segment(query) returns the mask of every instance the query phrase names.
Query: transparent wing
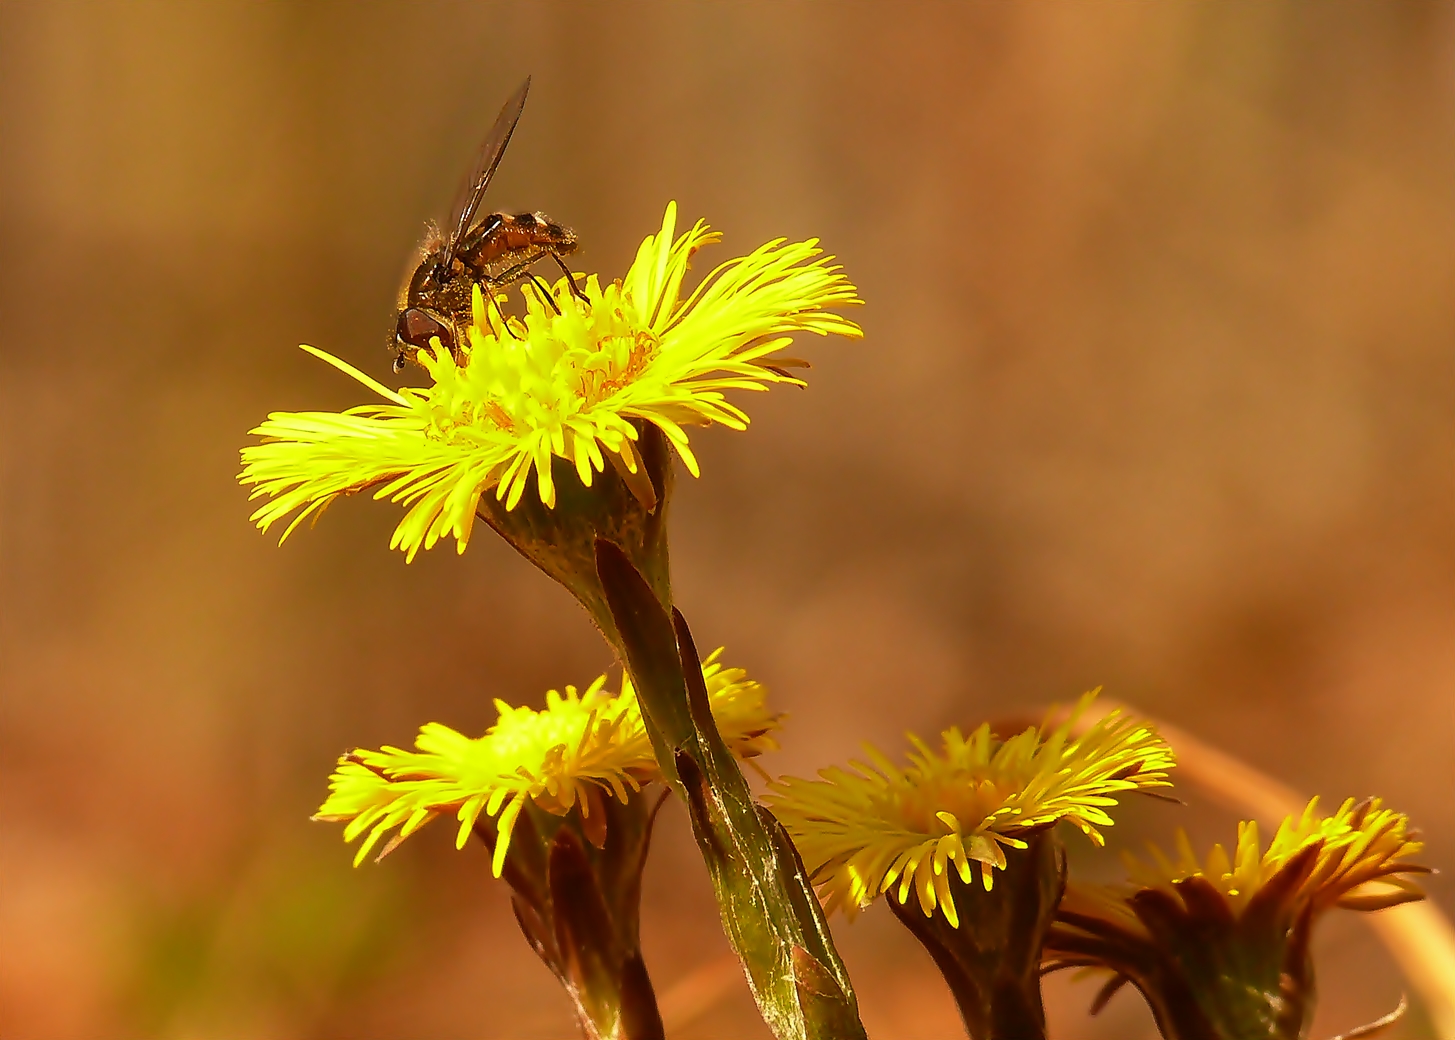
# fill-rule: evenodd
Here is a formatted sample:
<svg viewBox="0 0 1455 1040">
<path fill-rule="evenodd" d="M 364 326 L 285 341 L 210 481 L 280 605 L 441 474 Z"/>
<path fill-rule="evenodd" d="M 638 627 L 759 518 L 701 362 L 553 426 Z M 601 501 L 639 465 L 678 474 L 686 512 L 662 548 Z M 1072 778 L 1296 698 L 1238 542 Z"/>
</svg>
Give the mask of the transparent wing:
<svg viewBox="0 0 1455 1040">
<path fill-rule="evenodd" d="M 494 124 L 482 144 L 475 163 L 459 194 L 449 223 L 450 235 L 443 257 L 443 266 L 447 270 L 479 210 L 481 201 L 497 167 L 523 110 L 531 80 L 529 75 L 504 104 Z"/>
</svg>

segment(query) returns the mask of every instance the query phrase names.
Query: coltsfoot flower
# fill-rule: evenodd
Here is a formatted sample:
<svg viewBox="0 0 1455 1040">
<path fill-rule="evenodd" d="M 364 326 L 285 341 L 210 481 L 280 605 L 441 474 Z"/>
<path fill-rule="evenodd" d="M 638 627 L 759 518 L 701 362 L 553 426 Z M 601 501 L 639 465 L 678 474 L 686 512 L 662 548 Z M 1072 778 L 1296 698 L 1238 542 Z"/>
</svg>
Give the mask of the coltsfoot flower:
<svg viewBox="0 0 1455 1040">
<path fill-rule="evenodd" d="M 587 834 L 604 825 L 603 797 L 614 797 L 622 803 L 647 784 L 661 779 L 633 688 L 625 676 L 620 694 L 609 692 L 604 674 L 583 690 L 548 691 L 543 711 L 496 702 L 498 720 L 482 738 L 469 738 L 437 722 L 422 726 L 413 752 L 390 746 L 377 750 L 358 749 L 343 756 L 330 780 L 331 793 L 314 818 L 347 824 L 343 836 L 349 842 L 368 832 L 353 861 L 358 866 L 385 834 L 398 826 L 398 832 L 384 847 L 381 857 L 436 816 L 451 811 L 458 821 L 457 847 L 463 847 L 481 814 L 494 818 L 497 833 L 492 864 L 494 876 L 501 876 L 515 823 L 527 801 L 558 817 L 578 808 Z M 741 669 L 722 667 L 720 647 L 702 663 L 713 714 L 726 741 L 739 757 L 750 758 L 777 747 L 773 734 L 781 718 L 767 708 L 765 690 Z"/>
<path fill-rule="evenodd" d="M 498 719 L 483 737 L 472 739 L 436 722 L 422 727 L 413 752 L 394 747 L 356 750 L 342 757 L 330 780 L 330 794 L 314 818 L 345 823 L 346 841 L 364 837 L 354 861 L 356 866 L 392 830 L 399 828 L 380 853 L 380 858 L 433 818 L 448 811 L 458 820 L 457 847 L 475 831 L 492 852 L 492 873 L 508 882 L 517 923 L 532 949 L 559 979 L 574 1003 L 584 1037 L 661 1037 L 661 1023 L 638 941 L 641 882 L 657 810 L 666 794 L 654 796 L 642 788 L 661 779 L 633 687 L 626 679 L 619 695 L 610 692 L 602 675 L 583 690 L 548 691 L 542 711 L 496 701 Z M 741 669 L 723 667 L 720 648 L 703 662 L 702 671 L 712 713 L 731 749 L 746 758 L 774 748 L 779 716 L 768 710 L 764 690 Z"/>
<path fill-rule="evenodd" d="M 820 780 L 785 778 L 774 784 L 766 801 L 793 836 L 827 909 L 851 912 L 864 908 L 882 893 L 905 905 L 912 891 L 926 917 L 939 907 L 953 928 L 960 918 L 949 888 L 952 871 L 967 885 L 977 865 L 983 889 L 992 890 L 995 871 L 1006 868 L 1005 849 L 1026 849 L 1026 836 L 1065 819 L 1098 844 L 1104 843 L 1098 828 L 1113 824 L 1106 811 L 1123 792 L 1170 786 L 1166 771 L 1175 764 L 1170 748 L 1149 726 L 1115 711 L 1073 740 L 1072 724 L 1096 694 L 1083 697 L 1071 720 L 1051 731 L 1033 726 L 1004 742 L 993 735 L 987 723 L 965 738 L 956 727 L 945 732 L 938 752 L 911 734 L 910 766 L 900 769 L 873 747 L 865 745 L 872 765 L 853 761 L 849 770 L 833 767 L 820 771 Z"/>
<path fill-rule="evenodd" d="M 897 767 L 872 747 L 865 748 L 873 764 L 823 770 L 817 782 L 788 778 L 774 785 L 768 801 L 795 841 L 826 908 L 854 912 L 884 894 L 893 913 L 929 951 L 953 993 L 972 1040 L 1045 1040 L 1045 1018 L 1040 986 L 1042 945 L 1065 886 L 1066 856 L 1052 825 L 1066 820 L 1100 845 L 1100 828 L 1113 824 L 1107 811 L 1122 793 L 1164 787 L 1174 760 L 1169 746 L 1146 724 L 1113 711 L 1073 740 L 1073 728 L 1096 694 L 1087 694 L 1066 722 L 1052 730 L 1049 721 L 1002 742 L 984 724 L 967 738 L 954 728 L 943 733 L 939 751 L 910 736 L 915 749 L 906 768 Z M 981 892 L 971 885 L 977 865 Z"/>
<path fill-rule="evenodd" d="M 762 390 L 775 383 L 803 384 L 791 371 L 805 363 L 778 355 L 796 331 L 859 337 L 859 326 L 827 308 L 859 303 L 854 287 L 811 240 L 793 243 L 780 239 L 718 266 L 684 300 L 681 289 L 693 253 L 721 237 L 701 221 L 675 239 L 676 205 L 671 203 L 658 234 L 646 237 L 624 279 L 603 287 L 595 274 L 585 280 L 585 302 L 574 297 L 564 277 L 550 289 L 554 308 L 529 284 L 522 288 L 527 313 L 507 318 L 475 288 L 473 323 L 457 358 L 441 345 L 416 355 L 433 380 L 428 388 L 389 389 L 346 363 L 312 347 L 303 347 L 377 393 L 385 402 L 333 412 L 275 412 L 253 431 L 263 442 L 243 448 L 240 481 L 268 499 L 251 517 L 263 531 L 291 516 L 282 537 L 340 495 L 366 491 L 409 507 L 390 542 L 410 557 L 450 534 L 464 552 L 481 498 L 488 491 L 512 511 L 533 481 L 540 501 L 553 508 L 558 496 L 552 460 L 562 459 L 588 489 L 609 463 L 636 489 L 642 489 L 643 460 L 637 446 L 644 423 L 659 428 L 695 477 L 699 470 L 683 426 L 718 424 L 744 430 L 749 416 L 724 396 L 730 390 Z"/>
<path fill-rule="evenodd" d="M 1302 1038 L 1313 1012 L 1314 978 L 1308 943 L 1313 922 L 1332 907 L 1372 911 L 1423 898 L 1423 893 L 1408 875 L 1428 870 L 1408 861 L 1423 848 L 1405 815 L 1383 808 L 1380 800 L 1345 801 L 1333 815 L 1321 816 L 1315 797 L 1300 817 L 1287 817 L 1266 849 L 1261 849 L 1257 823 L 1242 821 L 1233 855 L 1217 844 L 1203 860 L 1198 859 L 1185 833 L 1179 832 L 1175 859 L 1153 846 L 1145 859 L 1127 853 L 1128 882 L 1116 886 L 1069 885 L 1046 945 L 1046 971 L 1072 967 L 1106 968 L 1113 974 L 1094 1005 L 1096 1010 L 1128 981 L 1144 994 L 1166 1038 Z"/>
</svg>

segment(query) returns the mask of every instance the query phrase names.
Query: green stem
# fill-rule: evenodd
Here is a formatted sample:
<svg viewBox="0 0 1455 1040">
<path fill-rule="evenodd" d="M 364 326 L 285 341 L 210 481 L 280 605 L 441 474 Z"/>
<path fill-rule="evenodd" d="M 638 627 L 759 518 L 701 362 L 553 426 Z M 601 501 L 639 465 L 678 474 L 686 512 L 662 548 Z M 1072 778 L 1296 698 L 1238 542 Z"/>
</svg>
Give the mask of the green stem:
<svg viewBox="0 0 1455 1040">
<path fill-rule="evenodd" d="M 863 1038 L 853 993 L 796 850 L 775 818 L 755 804 L 747 784 L 712 719 L 698 658 L 679 615 L 673 627 L 665 518 L 672 482 L 671 449 L 660 429 L 650 423 L 637 423 L 636 473 L 615 466 L 595 476 L 587 489 L 563 459 L 551 462 L 557 500 L 553 508 L 545 506 L 531 488 L 512 511 L 487 494 L 478 514 L 514 547 L 574 594 L 622 657 L 636 687 L 657 760 L 673 789 L 686 799 L 694 831 L 715 888 L 727 936 L 743 962 L 752 991 L 769 1026 L 783 1040 Z"/>
<path fill-rule="evenodd" d="M 695 836 L 714 886 L 726 935 L 743 963 L 750 987 L 767 1024 L 779 1040 L 851 1040 L 865 1036 L 848 976 L 838 956 L 804 867 L 785 831 L 771 813 L 754 803 L 749 787 L 713 720 L 697 653 L 684 619 L 675 609 L 671 614 L 625 552 L 607 539 L 596 542 L 596 567 L 659 764 L 672 787 L 686 801 Z"/>
</svg>

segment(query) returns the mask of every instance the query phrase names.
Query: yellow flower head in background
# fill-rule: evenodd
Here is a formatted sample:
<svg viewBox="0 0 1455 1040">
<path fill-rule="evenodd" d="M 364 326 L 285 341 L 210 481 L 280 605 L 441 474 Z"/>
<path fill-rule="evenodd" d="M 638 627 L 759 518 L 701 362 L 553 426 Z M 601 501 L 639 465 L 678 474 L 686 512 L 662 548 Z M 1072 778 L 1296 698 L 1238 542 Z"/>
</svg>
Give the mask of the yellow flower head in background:
<svg viewBox="0 0 1455 1040">
<path fill-rule="evenodd" d="M 803 384 L 787 370 L 804 363 L 775 355 L 799 331 L 860 337 L 858 325 L 825 308 L 859 303 L 854 287 L 811 240 L 791 244 L 781 238 L 719 266 L 684 300 L 680 290 L 694 252 L 721 237 L 701 221 L 675 240 L 676 204 L 670 203 L 659 234 L 645 238 L 625 278 L 602 287 L 595 274 L 586 280 L 584 302 L 573 296 L 564 277 L 552 289 L 553 309 L 529 285 L 521 289 L 528 308 L 523 319 L 504 317 L 476 286 L 473 323 L 458 358 L 439 345 L 416 355 L 434 381 L 430 388 L 389 389 L 335 357 L 304 347 L 381 395 L 386 403 L 333 412 L 273 413 L 254 431 L 264 442 L 243 448 L 240 481 L 268 500 L 251 517 L 264 530 L 296 512 L 282 537 L 338 496 L 365 490 L 409 507 L 390 543 L 410 556 L 451 534 L 464 552 L 480 496 L 491 489 L 512 510 L 534 478 L 541 502 L 555 506 L 552 459 L 566 459 L 587 488 L 608 462 L 634 475 L 641 468 L 636 422 L 659 426 L 694 476 L 699 472 L 683 426 L 718 424 L 742 430 L 749 416 L 723 396 L 729 390 L 762 390 L 772 383 Z"/>
<path fill-rule="evenodd" d="M 1315 988 L 1309 946 L 1313 924 L 1330 907 L 1376 910 L 1423 898 L 1423 893 L 1407 875 L 1428 870 L 1407 860 L 1422 848 L 1404 815 L 1383 808 L 1378 800 L 1344 802 L 1332 816 L 1321 816 L 1314 798 L 1300 817 L 1287 817 L 1266 849 L 1261 849 L 1257 823 L 1242 821 L 1232 857 L 1218 844 L 1203 861 L 1196 856 L 1185 833 L 1179 832 L 1175 860 L 1152 845 L 1148 859 L 1125 855 L 1129 880 L 1119 885 L 1069 884 L 1042 949 L 1042 971 L 1076 968 L 1106 969 L 1112 973 L 1092 1003 L 1093 1014 L 1128 982 L 1142 992 L 1165 1036 L 1233 1036 L 1304 1037 L 1313 1018 Z"/>
<path fill-rule="evenodd" d="M 1070 885 L 1062 907 L 1071 913 L 1098 916 L 1146 936 L 1146 931 L 1127 899 L 1138 891 L 1155 890 L 1177 899 L 1180 885 L 1194 878 L 1217 892 L 1235 919 L 1274 879 L 1280 878 L 1279 900 L 1293 915 L 1307 905 L 1317 914 L 1335 906 L 1373 911 L 1424 897 L 1421 889 L 1403 874 L 1426 871 L 1406 860 L 1423 849 L 1405 815 L 1383 808 L 1379 798 L 1358 803 L 1348 798 L 1332 816 L 1321 816 L 1314 797 L 1299 818 L 1286 817 L 1266 849 L 1261 849 L 1257 822 L 1241 821 L 1232 858 L 1221 844 L 1214 844 L 1205 860 L 1199 861 L 1185 832 L 1177 831 L 1177 857 L 1173 860 L 1153 844 L 1146 859 L 1124 852 L 1128 882 L 1117 886 Z"/>
<path fill-rule="evenodd" d="M 984 889 L 993 888 L 993 869 L 1007 867 L 1003 848 L 1026 848 L 1025 836 L 1065 819 L 1101 845 L 1099 828 L 1113 824 L 1105 811 L 1121 792 L 1169 786 L 1165 775 L 1175 762 L 1169 746 L 1146 724 L 1113 711 L 1077 739 L 1071 738 L 1072 726 L 1096 694 L 1084 696 L 1070 720 L 1055 729 L 1032 727 L 1006 741 L 997 739 L 984 724 L 966 739 L 955 727 L 945 732 L 938 752 L 911 735 L 910 766 L 901 770 L 870 745 L 865 749 L 873 764 L 851 763 L 852 770 L 833 768 L 820 771 L 820 781 L 786 778 L 775 783 L 766 801 L 792 836 L 828 910 L 854 911 L 867 906 L 883 892 L 904 905 L 913 889 L 926 917 L 938 906 L 956 929 L 960 920 L 950 890 L 950 868 L 968 885 L 976 862 Z"/>
<path fill-rule="evenodd" d="M 492 868 L 498 878 L 503 868 L 513 826 L 527 799 L 546 811 L 562 816 L 577 806 L 589 817 L 592 802 L 607 794 L 624 802 L 645 784 L 661 779 L 632 685 L 625 680 L 620 695 L 608 692 L 604 674 L 581 693 L 573 686 L 547 692 L 545 710 L 511 706 L 497 699 L 498 720 L 482 738 L 469 738 L 439 723 L 423 725 L 413 752 L 390 746 L 378 750 L 358 749 L 342 757 L 330 780 L 331 793 L 314 818 L 347 824 L 344 835 L 347 842 L 369 832 L 354 859 L 357 866 L 386 832 L 398 826 L 398 834 L 384 847 L 381 857 L 442 812 L 453 812 L 458 820 L 457 847 L 463 847 L 480 814 L 497 818 L 498 835 Z M 767 709 L 765 690 L 741 669 L 722 667 L 719 648 L 702 663 L 712 711 L 725 740 L 739 757 L 749 758 L 778 747 L 772 735 L 781 718 Z"/>
</svg>

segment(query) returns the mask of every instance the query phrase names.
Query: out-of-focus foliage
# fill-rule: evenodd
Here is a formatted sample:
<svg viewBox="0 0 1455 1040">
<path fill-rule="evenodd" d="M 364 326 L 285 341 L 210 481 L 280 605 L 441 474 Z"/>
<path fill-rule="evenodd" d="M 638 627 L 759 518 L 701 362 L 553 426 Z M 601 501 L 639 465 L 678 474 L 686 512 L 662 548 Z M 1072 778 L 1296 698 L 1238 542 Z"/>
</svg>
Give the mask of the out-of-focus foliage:
<svg viewBox="0 0 1455 1040">
<path fill-rule="evenodd" d="M 133 924 L 126 940 L 135 951 L 131 975 L 121 984 L 120 1009 L 129 1031 L 148 1036 L 219 1035 L 241 1029 L 263 1035 L 313 1028 L 335 1001 L 348 999 L 399 968 L 401 948 L 409 948 L 412 871 L 402 865 L 400 874 L 375 879 L 341 870 L 327 845 L 311 838 L 263 846 L 244 854 L 204 891 L 181 894 L 139 890 L 130 909 Z"/>
</svg>

